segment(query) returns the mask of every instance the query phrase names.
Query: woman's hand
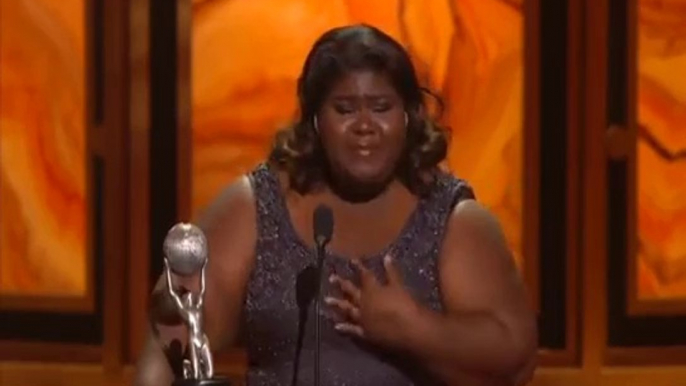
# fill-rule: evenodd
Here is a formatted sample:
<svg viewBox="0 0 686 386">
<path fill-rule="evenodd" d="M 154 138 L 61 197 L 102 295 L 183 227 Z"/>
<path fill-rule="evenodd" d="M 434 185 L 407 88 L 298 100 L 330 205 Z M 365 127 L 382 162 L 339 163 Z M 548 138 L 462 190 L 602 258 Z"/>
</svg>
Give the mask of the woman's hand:
<svg viewBox="0 0 686 386">
<path fill-rule="evenodd" d="M 341 332 L 350 334 L 390 348 L 400 349 L 408 341 L 407 337 L 412 325 L 412 321 L 420 312 L 420 306 L 412 297 L 403 285 L 401 274 L 392 262 L 390 256 L 386 256 L 383 261 L 388 284 L 383 284 L 377 280 L 373 273 L 358 261 L 352 261 L 360 273 L 361 281 L 361 287 L 357 286 L 351 282 L 335 275 L 331 276 L 330 281 L 340 287 L 346 299 L 330 297 L 325 298 L 325 302 L 337 309 L 345 321 L 336 324 L 335 328 Z"/>
</svg>

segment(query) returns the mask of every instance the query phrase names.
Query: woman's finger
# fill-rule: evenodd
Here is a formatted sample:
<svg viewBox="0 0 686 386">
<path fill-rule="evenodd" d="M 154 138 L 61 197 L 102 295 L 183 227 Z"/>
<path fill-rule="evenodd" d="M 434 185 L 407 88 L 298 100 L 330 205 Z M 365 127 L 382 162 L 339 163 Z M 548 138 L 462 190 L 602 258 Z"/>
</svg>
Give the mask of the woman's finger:
<svg viewBox="0 0 686 386">
<path fill-rule="evenodd" d="M 359 308 L 355 306 L 350 302 L 346 300 L 339 299 L 331 297 L 327 297 L 325 300 L 326 304 L 330 305 L 337 308 L 347 315 L 350 320 L 357 323 L 360 319 L 360 313 Z"/>
<path fill-rule="evenodd" d="M 350 261 L 352 265 L 356 268 L 360 275 L 362 288 L 373 286 L 378 286 L 379 284 L 375 276 L 371 270 L 364 266 L 363 262 L 359 260 L 355 259 L 351 259 Z"/>
<path fill-rule="evenodd" d="M 396 265 L 394 263 L 391 256 L 387 254 L 384 258 L 383 262 L 386 273 L 387 280 L 389 285 L 397 285 L 399 286 L 403 284 L 402 276 Z"/>
<path fill-rule="evenodd" d="M 361 290 L 354 284 L 348 280 L 341 278 L 336 275 L 332 275 L 329 282 L 333 283 L 338 284 L 341 289 L 346 296 L 356 305 L 360 305 L 361 295 Z"/>
<path fill-rule="evenodd" d="M 339 323 L 335 325 L 335 329 L 340 332 L 356 336 L 360 338 L 364 338 L 364 331 L 361 326 L 355 324 L 347 323 Z"/>
</svg>

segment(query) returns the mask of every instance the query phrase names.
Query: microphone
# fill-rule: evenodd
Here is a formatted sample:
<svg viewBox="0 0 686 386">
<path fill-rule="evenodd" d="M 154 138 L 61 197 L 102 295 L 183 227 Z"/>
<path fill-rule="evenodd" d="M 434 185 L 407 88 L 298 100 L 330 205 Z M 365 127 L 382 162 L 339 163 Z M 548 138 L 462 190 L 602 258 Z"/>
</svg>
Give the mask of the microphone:
<svg viewBox="0 0 686 386">
<path fill-rule="evenodd" d="M 298 331 L 295 354 L 293 364 L 293 370 L 291 386 L 297 386 L 299 377 L 300 361 L 305 332 L 305 328 L 308 317 L 308 309 L 315 295 L 316 289 L 316 282 L 318 278 L 316 265 L 310 264 L 298 273 L 296 280 L 296 302 L 299 310 Z"/>
<path fill-rule="evenodd" d="M 330 242 L 333 234 L 334 222 L 332 210 L 328 206 L 321 204 L 314 210 L 313 220 L 314 238 L 317 246 L 324 246 Z"/>
<path fill-rule="evenodd" d="M 320 358 L 321 336 L 320 313 L 321 287 L 323 264 L 326 252 L 325 250 L 326 246 L 332 239 L 334 223 L 332 210 L 328 206 L 321 204 L 314 210 L 313 219 L 314 239 L 316 247 L 317 268 L 316 275 L 315 298 L 314 310 L 315 316 L 315 331 L 314 386 L 320 386 Z"/>
</svg>

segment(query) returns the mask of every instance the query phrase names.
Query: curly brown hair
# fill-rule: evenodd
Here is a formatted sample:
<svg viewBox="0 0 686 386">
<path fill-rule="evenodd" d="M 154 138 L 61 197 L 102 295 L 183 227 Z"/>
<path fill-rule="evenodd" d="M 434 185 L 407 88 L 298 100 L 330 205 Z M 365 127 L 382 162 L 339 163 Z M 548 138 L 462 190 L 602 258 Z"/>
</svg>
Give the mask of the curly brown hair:
<svg viewBox="0 0 686 386">
<path fill-rule="evenodd" d="M 403 100 L 408 119 L 406 143 L 396 169 L 396 175 L 414 194 L 421 195 L 427 193 L 438 166 L 446 158 L 448 145 L 448 129 L 437 124 L 437 120 L 429 116 L 425 99 L 426 95 L 434 97 L 441 111 L 443 106 L 439 97 L 420 86 L 412 61 L 403 47 L 391 37 L 374 27 L 366 25 L 352 25 L 333 29 L 325 33 L 317 40 L 305 61 L 302 73 L 298 80 L 299 118 L 294 125 L 277 133 L 268 161 L 288 172 L 290 187 L 302 194 L 309 192 L 316 185 L 326 181 L 328 168 L 323 146 L 314 124 L 314 120 L 331 88 L 342 75 L 353 71 L 372 70 L 388 75 L 394 87 Z"/>
</svg>

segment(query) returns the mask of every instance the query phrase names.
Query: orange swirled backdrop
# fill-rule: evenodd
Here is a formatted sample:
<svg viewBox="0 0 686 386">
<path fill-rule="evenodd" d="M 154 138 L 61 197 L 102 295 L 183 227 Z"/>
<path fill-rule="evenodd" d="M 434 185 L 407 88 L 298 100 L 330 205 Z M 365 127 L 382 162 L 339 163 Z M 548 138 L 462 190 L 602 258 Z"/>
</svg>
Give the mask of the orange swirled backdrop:
<svg viewBox="0 0 686 386">
<path fill-rule="evenodd" d="M 320 34 L 332 27 L 353 23 L 364 22 L 377 26 L 402 42 L 411 52 L 424 82 L 446 99 L 447 110 L 446 120 L 453 130 L 453 143 L 448 157 L 451 168 L 474 185 L 480 200 L 489 206 L 500 218 L 509 241 L 519 260 L 521 246 L 522 198 L 522 127 L 523 17 L 521 0 L 258 0 L 242 1 L 220 0 L 193 0 L 192 60 L 193 174 L 192 205 L 194 213 L 204 207 L 231 180 L 250 169 L 266 156 L 275 129 L 286 125 L 296 112 L 296 81 L 309 48 Z"/>
<path fill-rule="evenodd" d="M 638 274 L 638 297 L 642 299 L 671 298 L 682 298 L 686 296 L 686 0 L 639 0 L 638 98 L 639 122 L 637 175 L 638 179 Z"/>
<path fill-rule="evenodd" d="M 84 59 L 84 0 L 2 0 L 0 15 L 0 231 L 0 295 L 81 296 L 86 292 L 85 178 Z"/>
</svg>

